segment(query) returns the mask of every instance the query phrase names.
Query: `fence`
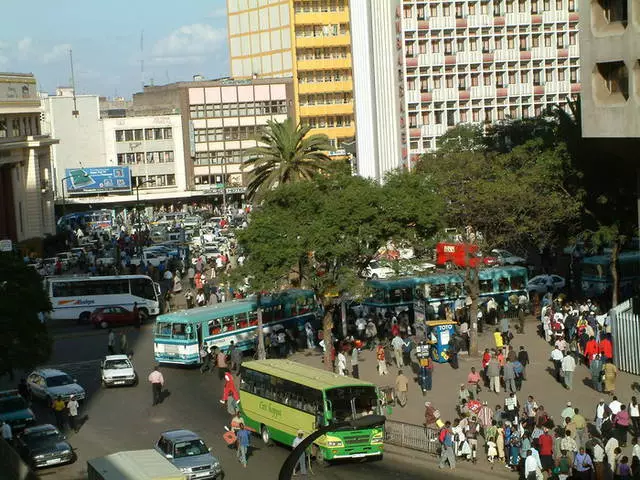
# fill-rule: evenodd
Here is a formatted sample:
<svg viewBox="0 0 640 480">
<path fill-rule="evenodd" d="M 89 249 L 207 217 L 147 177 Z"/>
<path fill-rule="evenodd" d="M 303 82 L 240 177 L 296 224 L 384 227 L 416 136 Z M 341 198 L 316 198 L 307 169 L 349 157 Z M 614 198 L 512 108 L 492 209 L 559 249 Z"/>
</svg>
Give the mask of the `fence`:
<svg viewBox="0 0 640 480">
<path fill-rule="evenodd" d="M 612 339 L 614 350 L 614 360 L 616 367 L 620 370 L 640 376 L 640 316 L 633 312 L 631 300 L 626 300 L 610 310 Z"/>
<path fill-rule="evenodd" d="M 38 476 L 31 471 L 25 464 L 14 449 L 2 438 L 0 438 L 0 479 L 25 480 L 37 480 Z"/>
<path fill-rule="evenodd" d="M 434 429 L 422 426 L 389 420 L 385 421 L 385 442 L 397 446 L 434 454 L 436 454 L 439 447 L 438 438 L 438 431 Z"/>
</svg>

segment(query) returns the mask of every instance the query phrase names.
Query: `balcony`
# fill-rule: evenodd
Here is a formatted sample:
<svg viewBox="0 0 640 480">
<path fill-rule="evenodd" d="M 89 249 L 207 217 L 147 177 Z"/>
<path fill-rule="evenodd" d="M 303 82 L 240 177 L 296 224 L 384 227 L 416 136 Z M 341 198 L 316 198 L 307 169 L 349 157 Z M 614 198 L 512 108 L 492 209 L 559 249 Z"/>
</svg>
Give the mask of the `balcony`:
<svg viewBox="0 0 640 480">
<path fill-rule="evenodd" d="M 313 117 L 331 115 L 348 115 L 353 114 L 353 103 L 344 103 L 342 104 L 331 104 L 309 105 L 299 107 L 299 117 Z"/>
<path fill-rule="evenodd" d="M 346 34 L 334 36 L 296 36 L 295 42 L 297 48 L 317 48 L 324 47 L 351 46 L 351 38 L 349 33 Z"/>
<path fill-rule="evenodd" d="M 345 58 L 308 59 L 298 60 L 297 65 L 297 69 L 300 71 L 332 70 L 351 69 L 351 56 L 349 56 Z"/>
<path fill-rule="evenodd" d="M 491 26 L 493 23 L 492 18 L 488 15 L 469 15 L 467 19 L 468 20 L 468 24 L 470 28 L 485 27 Z"/>
<path fill-rule="evenodd" d="M 352 126 L 334 127 L 318 127 L 310 129 L 309 135 L 318 134 L 324 134 L 331 138 L 344 138 L 353 137 L 355 134 L 355 127 L 353 124 Z"/>
<path fill-rule="evenodd" d="M 513 49 L 500 49 L 495 51 L 495 61 L 510 61 L 514 62 L 520 60 L 520 51 Z"/>
<path fill-rule="evenodd" d="M 294 25 L 319 25 L 342 24 L 348 24 L 350 20 L 348 8 L 343 11 L 337 12 L 303 12 L 294 14 Z"/>
<path fill-rule="evenodd" d="M 431 17 L 429 21 L 429 25 L 432 30 L 437 29 L 456 29 L 456 20 L 454 16 L 437 16 L 435 17 Z"/>
<path fill-rule="evenodd" d="M 345 81 L 302 83 L 298 83 L 298 94 L 324 93 L 339 92 L 341 91 L 348 92 L 353 90 L 353 85 L 351 80 L 347 80 Z"/>
<path fill-rule="evenodd" d="M 413 18 L 404 18 L 402 21 L 403 28 L 406 32 L 408 30 L 410 31 L 417 30 L 418 24 L 417 20 Z"/>
</svg>

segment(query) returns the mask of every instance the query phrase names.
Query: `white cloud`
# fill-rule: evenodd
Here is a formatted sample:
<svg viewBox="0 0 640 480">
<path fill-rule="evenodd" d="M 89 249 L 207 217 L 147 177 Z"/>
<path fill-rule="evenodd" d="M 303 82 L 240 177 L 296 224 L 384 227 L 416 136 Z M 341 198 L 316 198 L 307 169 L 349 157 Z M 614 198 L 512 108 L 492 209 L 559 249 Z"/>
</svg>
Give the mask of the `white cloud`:
<svg viewBox="0 0 640 480">
<path fill-rule="evenodd" d="M 227 15 L 227 10 L 226 6 L 222 6 L 215 9 L 210 12 L 207 16 L 209 18 L 225 18 Z"/>
<path fill-rule="evenodd" d="M 183 26 L 174 31 L 166 37 L 158 41 L 154 46 L 152 50 L 153 62 L 158 63 L 173 64 L 186 63 L 196 61 L 203 61 L 210 55 L 224 48 L 226 40 L 226 29 L 215 29 L 209 25 L 205 24 L 193 24 Z"/>
<path fill-rule="evenodd" d="M 25 37 L 18 41 L 17 46 L 17 50 L 20 57 L 21 58 L 23 58 L 29 55 L 31 51 L 32 47 L 32 39 L 29 37 Z"/>
<path fill-rule="evenodd" d="M 70 44 L 58 44 L 54 46 L 49 50 L 42 55 L 42 62 L 46 64 L 52 63 L 68 55 L 68 51 L 72 48 Z"/>
</svg>

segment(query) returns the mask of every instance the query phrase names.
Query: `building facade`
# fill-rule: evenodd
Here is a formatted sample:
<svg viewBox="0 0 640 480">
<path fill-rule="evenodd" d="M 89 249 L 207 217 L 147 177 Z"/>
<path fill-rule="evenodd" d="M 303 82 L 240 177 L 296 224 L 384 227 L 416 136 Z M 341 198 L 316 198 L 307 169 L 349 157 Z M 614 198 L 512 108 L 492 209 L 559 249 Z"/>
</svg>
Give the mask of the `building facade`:
<svg viewBox="0 0 640 480">
<path fill-rule="evenodd" d="M 399 33 L 396 28 L 396 17 L 398 8 L 401 4 L 401 0 L 388 0 L 381 2 L 371 2 L 367 0 L 350 0 L 349 5 L 350 11 L 359 13 L 351 17 L 352 46 L 356 128 L 356 155 L 357 173 L 361 176 L 382 181 L 387 172 L 404 166 L 402 154 L 400 120 L 401 109 L 400 88 L 402 69 L 398 61 L 401 50 L 398 46 Z"/>
<path fill-rule="evenodd" d="M 51 161 L 51 147 L 58 141 L 42 133 L 40 119 L 42 110 L 36 87 L 36 80 L 32 74 L 0 73 L 0 239 L 8 239 L 19 242 L 31 238 L 39 238 L 55 233 L 55 226 Z"/>
<path fill-rule="evenodd" d="M 313 128 L 311 133 L 322 133 L 327 135 L 332 143 L 335 153 L 339 153 L 342 143 L 352 139 L 355 134 L 351 53 L 351 39 L 348 0 L 227 0 L 229 42 L 232 76 L 239 79 L 285 77 L 293 78 L 296 120 Z"/>
<path fill-rule="evenodd" d="M 436 148 L 436 139 L 452 127 L 461 123 L 489 123 L 512 118 L 524 118 L 539 115 L 549 106 L 562 104 L 570 97 L 580 93 L 578 29 L 578 0 L 474 0 L 450 1 L 403 0 L 398 13 L 398 25 L 402 33 L 404 92 L 402 124 L 406 135 L 405 146 L 410 165 L 424 153 Z"/>
<path fill-rule="evenodd" d="M 582 113 L 582 131 L 584 137 L 619 137 L 636 138 L 640 137 L 640 4 L 633 0 L 619 0 L 597 1 L 581 0 L 581 13 L 583 17 L 580 27 L 581 67 L 583 83 L 581 103 Z"/>
</svg>

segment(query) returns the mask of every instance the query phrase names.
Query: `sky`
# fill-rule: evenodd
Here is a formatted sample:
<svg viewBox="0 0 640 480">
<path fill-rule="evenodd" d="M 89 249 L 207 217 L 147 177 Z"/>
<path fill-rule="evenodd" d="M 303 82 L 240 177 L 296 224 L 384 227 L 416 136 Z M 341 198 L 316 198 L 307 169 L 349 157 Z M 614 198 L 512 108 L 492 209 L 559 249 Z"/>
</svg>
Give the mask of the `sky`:
<svg viewBox="0 0 640 480">
<path fill-rule="evenodd" d="M 157 85 L 192 79 L 193 75 L 200 74 L 207 78 L 216 78 L 229 75 L 226 11 L 226 0 L 56 0 L 33 0 L 25 5 L 20 2 L 3 2 L 0 18 L 0 72 L 34 73 L 38 82 L 40 91 L 54 93 L 57 86 L 71 85 L 69 50 L 73 52 L 76 90 L 80 94 L 95 94 L 108 97 L 120 96 L 128 98 L 142 89 L 142 83 Z M 141 72 L 141 59 L 144 59 L 144 73 Z"/>
</svg>

